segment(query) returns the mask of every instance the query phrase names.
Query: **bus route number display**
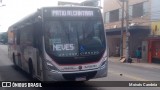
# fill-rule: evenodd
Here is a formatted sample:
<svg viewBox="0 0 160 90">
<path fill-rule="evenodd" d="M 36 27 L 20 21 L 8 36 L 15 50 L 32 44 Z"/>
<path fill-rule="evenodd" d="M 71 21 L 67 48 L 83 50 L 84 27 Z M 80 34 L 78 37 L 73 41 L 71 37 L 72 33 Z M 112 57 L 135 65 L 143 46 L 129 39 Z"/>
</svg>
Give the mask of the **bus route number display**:
<svg viewBox="0 0 160 90">
<path fill-rule="evenodd" d="M 92 17 L 94 15 L 93 11 L 87 10 L 52 10 L 52 16 L 58 16 L 62 17 L 67 16 L 71 16 L 84 17 Z"/>
</svg>

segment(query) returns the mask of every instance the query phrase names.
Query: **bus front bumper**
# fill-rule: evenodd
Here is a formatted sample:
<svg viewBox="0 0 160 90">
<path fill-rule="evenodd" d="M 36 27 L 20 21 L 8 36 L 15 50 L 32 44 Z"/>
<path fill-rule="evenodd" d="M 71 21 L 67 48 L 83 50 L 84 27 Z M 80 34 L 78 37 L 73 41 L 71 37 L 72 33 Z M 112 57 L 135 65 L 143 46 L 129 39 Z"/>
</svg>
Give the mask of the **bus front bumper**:
<svg viewBox="0 0 160 90">
<path fill-rule="evenodd" d="M 85 81 L 91 79 L 105 77 L 107 76 L 108 69 L 108 65 L 107 64 L 109 63 L 104 64 L 106 65 L 100 67 L 97 69 L 82 71 L 67 72 L 52 71 L 46 70 L 45 81 Z M 82 79 L 77 79 L 80 78 Z"/>
</svg>

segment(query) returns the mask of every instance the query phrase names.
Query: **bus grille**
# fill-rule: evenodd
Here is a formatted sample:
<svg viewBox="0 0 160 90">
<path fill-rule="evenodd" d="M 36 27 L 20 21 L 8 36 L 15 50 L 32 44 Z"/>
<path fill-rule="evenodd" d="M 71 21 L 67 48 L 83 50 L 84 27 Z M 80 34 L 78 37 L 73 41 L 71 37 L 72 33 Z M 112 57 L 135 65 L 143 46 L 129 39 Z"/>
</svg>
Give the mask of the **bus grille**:
<svg viewBox="0 0 160 90">
<path fill-rule="evenodd" d="M 63 74 L 63 77 L 67 80 L 72 81 L 79 77 L 86 77 L 87 81 L 88 80 L 92 78 L 96 75 L 97 71 L 94 71 L 90 72 L 81 73 L 67 74 Z"/>
</svg>

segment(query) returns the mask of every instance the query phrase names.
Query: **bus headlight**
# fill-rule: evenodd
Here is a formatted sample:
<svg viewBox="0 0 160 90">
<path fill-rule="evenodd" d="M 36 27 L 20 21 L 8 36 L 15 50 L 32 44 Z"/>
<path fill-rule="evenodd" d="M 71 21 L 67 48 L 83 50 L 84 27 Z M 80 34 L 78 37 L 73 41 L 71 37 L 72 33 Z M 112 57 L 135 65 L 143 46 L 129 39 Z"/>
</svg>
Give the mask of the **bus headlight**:
<svg viewBox="0 0 160 90">
<path fill-rule="evenodd" d="M 105 61 L 108 59 L 107 57 L 103 57 L 102 60 Z"/>
<path fill-rule="evenodd" d="M 104 57 L 102 58 L 103 62 L 101 64 L 101 68 L 105 67 L 107 59 L 107 57 Z"/>
<path fill-rule="evenodd" d="M 58 70 L 51 62 L 47 60 L 46 65 L 47 65 L 47 69 L 50 71 L 58 71 Z"/>
</svg>

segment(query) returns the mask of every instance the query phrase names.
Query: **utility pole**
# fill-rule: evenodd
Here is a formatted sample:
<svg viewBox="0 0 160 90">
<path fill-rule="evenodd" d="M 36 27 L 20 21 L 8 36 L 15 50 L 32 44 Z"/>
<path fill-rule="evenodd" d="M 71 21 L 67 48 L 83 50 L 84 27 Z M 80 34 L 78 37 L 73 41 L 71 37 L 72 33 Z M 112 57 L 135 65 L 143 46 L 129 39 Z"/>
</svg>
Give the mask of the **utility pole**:
<svg viewBox="0 0 160 90">
<path fill-rule="evenodd" d="M 125 11 L 126 17 L 125 16 L 126 25 L 126 44 L 125 48 L 126 46 L 125 55 L 126 62 L 128 62 L 129 56 L 129 38 L 130 34 L 128 28 L 129 30 L 129 0 L 120 0 L 118 1 L 122 2 L 122 7 L 121 5 L 122 9 L 122 15 L 121 28 L 122 28 L 121 31 L 121 47 L 120 51 L 121 49 L 120 53 L 122 57 L 123 53 L 123 36 L 124 22 L 124 13 Z M 125 8 L 127 9 L 124 10 L 124 1 L 126 3 L 126 7 Z"/>
<path fill-rule="evenodd" d="M 120 56 L 122 59 L 123 53 L 123 35 L 124 23 L 124 1 L 122 1 L 122 13 L 121 26 L 121 34 L 120 47 Z"/>
<path fill-rule="evenodd" d="M 129 56 L 129 38 L 130 34 L 128 28 L 129 30 L 129 0 L 126 0 L 126 62 L 128 62 Z"/>
</svg>

